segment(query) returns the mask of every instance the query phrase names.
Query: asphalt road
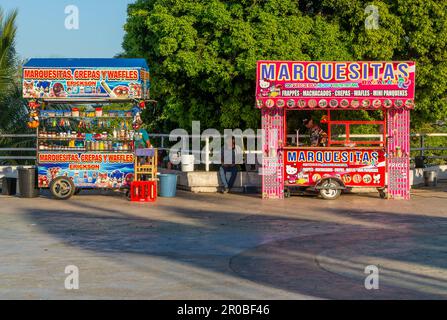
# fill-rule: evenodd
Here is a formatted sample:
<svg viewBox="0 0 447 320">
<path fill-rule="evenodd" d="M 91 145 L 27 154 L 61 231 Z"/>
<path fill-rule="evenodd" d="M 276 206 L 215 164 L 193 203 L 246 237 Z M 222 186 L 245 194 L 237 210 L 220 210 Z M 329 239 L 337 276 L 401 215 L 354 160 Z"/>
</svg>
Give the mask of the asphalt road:
<svg viewBox="0 0 447 320">
<path fill-rule="evenodd" d="M 447 185 L 442 185 L 434 190 L 414 189 L 411 201 L 382 200 L 375 194 L 348 194 L 335 201 L 326 201 L 312 197 L 304 196 L 281 200 L 262 200 L 257 196 L 229 194 L 194 194 L 180 191 L 175 199 L 159 198 L 155 204 L 130 203 L 120 195 L 112 193 L 85 193 L 66 201 L 56 201 L 44 195 L 34 199 L 0 196 L 0 299 L 280 299 L 381 299 L 386 298 L 447 299 Z M 67 276 L 64 272 L 67 265 L 75 265 L 79 270 L 79 289 L 67 290 L 64 285 Z M 365 288 L 365 267 L 376 266 L 379 273 L 379 290 Z"/>
</svg>

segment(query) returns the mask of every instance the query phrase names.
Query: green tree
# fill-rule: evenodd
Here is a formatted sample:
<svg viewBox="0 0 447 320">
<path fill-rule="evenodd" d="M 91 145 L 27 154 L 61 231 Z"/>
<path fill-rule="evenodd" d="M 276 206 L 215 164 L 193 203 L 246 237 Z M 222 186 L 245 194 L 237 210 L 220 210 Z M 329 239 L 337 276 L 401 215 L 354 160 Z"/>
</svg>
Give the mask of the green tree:
<svg viewBox="0 0 447 320">
<path fill-rule="evenodd" d="M 10 14 L 6 15 L 0 7 L 0 94 L 6 90 L 12 84 L 14 79 L 13 77 L 16 73 L 15 66 L 16 68 L 15 60 L 14 39 L 15 41 L 16 31 L 15 20 L 17 15 L 17 11 L 12 11 Z"/>
<path fill-rule="evenodd" d="M 15 20 L 17 15 L 17 11 L 13 11 L 6 16 L 0 7 L 0 134 L 4 134 L 25 133 L 29 131 L 26 126 L 27 116 L 27 112 L 26 103 L 22 97 L 21 87 L 19 81 L 18 73 L 19 69 L 14 47 L 14 43 L 16 32 Z M 34 146 L 34 139 L 24 139 L 0 138 L 0 146 L 17 147 Z M 6 155 L 4 152 L 2 155 Z"/>
<path fill-rule="evenodd" d="M 312 1 L 278 0 L 138 0 L 129 6 L 123 46 L 125 57 L 145 57 L 150 64 L 153 83 L 152 96 L 159 101 L 159 107 L 150 120 L 152 128 L 165 123 L 165 130 L 172 126 L 189 127 L 192 120 L 200 120 L 203 126 L 220 128 L 225 127 L 259 127 L 260 115 L 254 106 L 255 74 L 256 61 L 262 59 L 316 60 L 415 60 L 417 64 L 416 110 L 413 117 L 413 125 L 447 117 L 447 61 L 446 57 L 447 25 L 447 0 L 390 0 L 376 1 L 352 0 L 316 0 Z M 378 9 L 379 29 L 365 28 L 365 19 L 372 13 L 364 12 L 369 4 Z"/>
<path fill-rule="evenodd" d="M 328 22 L 321 16 L 314 18 L 302 14 L 295 0 L 240 1 L 200 0 L 140 0 L 129 6 L 127 22 L 125 26 L 126 33 L 123 45 L 126 57 L 138 56 L 145 57 L 150 64 L 153 83 L 152 95 L 159 101 L 160 111 L 157 115 L 157 121 L 188 128 L 193 120 L 200 120 L 203 126 L 219 128 L 244 127 L 258 128 L 260 116 L 254 105 L 255 77 L 256 61 L 260 59 L 300 59 L 305 60 L 318 59 L 322 60 L 331 59 L 341 60 L 350 58 L 349 49 L 341 39 L 341 34 L 337 24 Z"/>
</svg>

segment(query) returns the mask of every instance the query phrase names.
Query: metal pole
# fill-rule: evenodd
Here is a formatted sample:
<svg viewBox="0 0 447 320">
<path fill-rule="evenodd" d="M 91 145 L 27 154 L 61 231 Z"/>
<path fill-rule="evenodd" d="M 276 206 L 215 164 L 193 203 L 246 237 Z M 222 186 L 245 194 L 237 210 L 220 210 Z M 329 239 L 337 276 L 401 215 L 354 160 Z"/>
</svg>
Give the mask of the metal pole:
<svg viewBox="0 0 447 320">
<path fill-rule="evenodd" d="M 209 136 L 206 137 L 205 146 L 205 166 L 206 172 L 209 172 L 209 152 L 210 154 L 209 145 Z"/>
<path fill-rule="evenodd" d="M 424 155 L 424 135 L 422 134 L 420 134 L 420 156 L 423 157 Z"/>
</svg>

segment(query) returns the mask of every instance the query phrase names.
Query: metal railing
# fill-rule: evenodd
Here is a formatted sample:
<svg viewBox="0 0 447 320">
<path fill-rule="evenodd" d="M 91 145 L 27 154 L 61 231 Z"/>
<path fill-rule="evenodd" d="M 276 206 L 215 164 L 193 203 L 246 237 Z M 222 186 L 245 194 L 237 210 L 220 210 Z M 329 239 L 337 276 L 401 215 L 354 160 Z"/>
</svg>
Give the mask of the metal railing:
<svg viewBox="0 0 447 320">
<path fill-rule="evenodd" d="M 447 141 L 446 139 L 445 147 L 434 147 L 426 145 L 426 138 L 433 137 L 440 137 L 447 138 L 447 133 L 412 133 L 411 137 L 419 137 L 419 147 L 412 147 L 410 151 L 413 153 L 417 152 L 419 156 L 425 157 L 427 159 L 447 159 Z M 20 148 L 8 147 L 0 148 L 0 160 L 37 160 L 35 155 L 37 146 L 35 147 Z M 166 151 L 170 149 L 169 142 L 170 134 L 158 134 L 154 133 L 149 135 L 154 145 L 157 145 L 158 149 Z M 209 158 L 210 152 L 210 137 L 205 137 L 204 145 L 205 151 L 205 163 L 206 171 L 209 171 L 210 162 Z M 36 134 L 0 134 L 0 138 L 37 138 Z M 377 138 L 381 139 L 382 135 L 378 134 L 354 134 L 349 137 L 362 138 Z M 427 151 L 445 151 L 446 155 L 432 156 L 426 156 Z M 34 153 L 34 155 L 2 155 L 6 152 L 19 152 Z M 297 135 L 293 134 L 289 134 L 287 137 L 291 142 L 292 144 L 296 144 L 297 139 Z M 245 150 L 245 154 L 256 154 L 261 153 L 261 150 Z M 202 151 L 184 150 L 182 151 L 194 154 L 200 155 Z M 203 137 L 199 135 L 196 136 L 188 135 L 188 139 L 195 137 Z M 339 138 L 343 138 L 345 135 L 338 135 Z M 159 143 L 154 143 L 154 140 L 159 140 Z M 302 138 L 304 135 L 300 135 Z"/>
<path fill-rule="evenodd" d="M 19 148 L 11 147 L 0 148 L 0 160 L 36 160 L 36 156 L 35 155 L 31 156 L 15 155 L 3 155 L 4 152 L 20 152 L 18 151 L 25 152 L 32 152 L 35 154 L 37 150 L 37 145 L 34 147 Z M 37 138 L 36 134 L 0 134 L 0 139 L 3 138 L 32 138 L 36 139 Z"/>
</svg>

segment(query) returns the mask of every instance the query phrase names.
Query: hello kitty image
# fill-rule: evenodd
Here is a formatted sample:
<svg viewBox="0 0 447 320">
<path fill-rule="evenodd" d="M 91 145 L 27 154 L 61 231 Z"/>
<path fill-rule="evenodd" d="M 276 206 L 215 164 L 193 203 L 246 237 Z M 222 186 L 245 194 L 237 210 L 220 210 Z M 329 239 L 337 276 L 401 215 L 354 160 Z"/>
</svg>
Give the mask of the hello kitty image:
<svg viewBox="0 0 447 320">
<path fill-rule="evenodd" d="M 297 174 L 298 170 L 297 168 L 290 165 L 286 165 L 286 170 L 288 182 L 291 184 L 295 184 L 297 179 Z"/>
<path fill-rule="evenodd" d="M 259 83 L 260 88 L 265 89 L 269 88 L 270 84 L 269 80 L 268 82 L 267 79 L 263 79 L 265 80 L 260 80 Z"/>
</svg>

